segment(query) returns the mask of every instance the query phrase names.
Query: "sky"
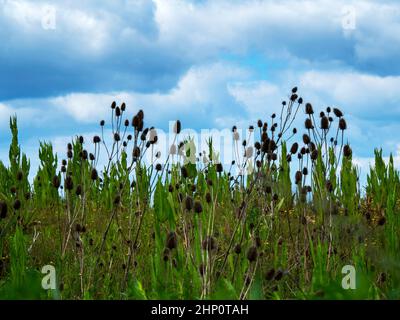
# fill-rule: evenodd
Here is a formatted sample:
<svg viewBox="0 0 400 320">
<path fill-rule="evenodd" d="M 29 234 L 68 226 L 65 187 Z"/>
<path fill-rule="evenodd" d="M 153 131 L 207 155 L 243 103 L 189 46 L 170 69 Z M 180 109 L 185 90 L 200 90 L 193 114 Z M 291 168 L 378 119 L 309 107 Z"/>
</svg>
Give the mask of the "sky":
<svg viewBox="0 0 400 320">
<path fill-rule="evenodd" d="M 243 127 L 280 110 L 281 101 L 287 98 L 292 87 L 298 86 L 300 95 L 318 110 L 329 106 L 341 108 L 348 122 L 347 139 L 352 146 L 355 161 L 365 174 L 373 156 L 374 148 L 382 147 L 385 156 L 393 153 L 397 167 L 400 165 L 400 1 L 344 1 L 338 0 L 292 1 L 186 0 L 40 1 L 0 0 L 0 159 L 6 163 L 10 138 L 8 126 L 10 116 L 17 115 L 22 149 L 31 159 L 32 167 L 37 166 L 39 141 L 51 141 L 60 158 L 64 157 L 66 143 L 76 134 L 91 136 L 99 130 L 98 124 L 101 119 L 109 119 L 110 103 L 115 100 L 119 103 L 126 102 L 130 116 L 143 108 L 146 124 L 167 130 L 169 121 L 180 119 L 184 127 L 199 131 L 206 128 L 226 129 L 235 124 Z"/>
</svg>

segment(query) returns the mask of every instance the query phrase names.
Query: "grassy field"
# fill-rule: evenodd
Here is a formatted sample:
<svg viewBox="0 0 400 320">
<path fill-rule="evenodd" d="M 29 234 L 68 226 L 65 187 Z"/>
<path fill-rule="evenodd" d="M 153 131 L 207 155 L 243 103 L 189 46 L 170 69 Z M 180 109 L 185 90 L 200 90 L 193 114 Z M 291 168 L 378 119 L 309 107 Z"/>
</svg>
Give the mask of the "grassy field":
<svg viewBox="0 0 400 320">
<path fill-rule="evenodd" d="M 156 129 L 144 125 L 144 112 L 140 111 L 132 120 L 125 120 L 125 104 L 111 106 L 111 123 L 100 122 L 99 135 L 89 142 L 78 136 L 66 147 L 66 154 L 56 156 L 50 143 L 42 143 L 39 150 L 40 168 L 36 173 L 30 172 L 30 162 L 20 149 L 16 118 L 9 119 L 12 137 L 7 166 L 0 162 L 0 298 L 7 299 L 316 299 L 400 299 L 400 179 L 391 159 L 385 164 L 380 150 L 375 150 L 375 165 L 370 169 L 366 185 L 360 185 L 357 169 L 352 162 L 352 150 L 345 137 L 347 124 L 341 110 L 329 108 L 320 113 L 298 96 L 297 88 L 293 88 L 279 115 L 273 115 L 250 126 L 246 135 L 254 136 L 255 143 L 249 146 L 232 127 L 232 142 L 238 158 L 228 166 L 217 162 L 211 139 L 206 154 L 190 154 L 189 139 L 181 134 L 181 123 L 177 121 L 174 129 L 175 143 L 166 162 L 160 162 L 155 152 L 151 164 L 144 160 L 144 155 L 152 153 L 158 142 Z M 55 290 L 43 290 L 41 268 L 51 264 L 56 270 L 57 285 Z M 342 267 L 353 265 L 356 271 L 356 289 L 342 289 Z M 101 155 L 105 155 L 109 162 L 100 168 L 98 161 Z M 106 144 L 105 133 L 112 130 L 112 142 Z M 292 126 L 300 118 L 303 126 L 297 129 Z"/>
</svg>

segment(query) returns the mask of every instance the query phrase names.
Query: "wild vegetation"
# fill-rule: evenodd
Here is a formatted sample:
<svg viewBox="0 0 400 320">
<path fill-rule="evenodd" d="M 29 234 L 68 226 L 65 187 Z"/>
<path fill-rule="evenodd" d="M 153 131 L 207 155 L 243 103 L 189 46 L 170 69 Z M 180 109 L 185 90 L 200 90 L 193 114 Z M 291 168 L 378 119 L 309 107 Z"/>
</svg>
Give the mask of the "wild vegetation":
<svg viewBox="0 0 400 320">
<path fill-rule="evenodd" d="M 174 141 L 167 160 L 162 162 L 154 147 L 159 143 L 156 128 L 144 126 L 144 112 L 140 110 L 131 120 L 125 119 L 126 105 L 112 103 L 110 128 L 113 140 L 107 144 L 107 123 L 101 120 L 99 135 L 88 141 L 78 136 L 69 143 L 61 159 L 54 152 L 51 144 L 42 142 L 39 151 L 40 167 L 35 174 L 30 173 L 30 162 L 20 149 L 16 117 L 10 119 L 12 138 L 7 166 L 0 162 L 0 297 L 6 299 L 247 299 L 400 299 L 400 293 L 400 180 L 392 159 L 385 163 L 380 150 L 375 150 L 375 165 L 370 169 L 366 186 L 360 186 L 357 168 L 353 164 L 351 146 L 345 142 L 347 123 L 341 110 L 329 107 L 317 115 L 310 103 L 304 103 L 294 87 L 287 100 L 282 103 L 280 114 L 269 117 L 248 128 L 246 139 L 241 138 L 236 127 L 232 127 L 232 141 L 236 156 L 230 166 L 223 166 L 217 157 L 211 139 L 207 153 L 191 154 L 190 139 L 181 134 L 181 122 L 177 120 L 174 129 Z M 43 265 L 53 265 L 57 273 L 57 289 L 45 291 L 41 286 Z M 357 289 L 345 291 L 341 285 L 344 265 L 353 265 L 357 273 Z M 297 129 L 293 127 L 298 117 L 304 117 L 304 126 Z M 106 155 L 108 162 L 99 169 L 100 154 Z M 144 155 L 151 153 L 151 164 L 144 160 Z M 254 137 L 255 143 L 249 146 L 249 137 Z"/>
</svg>

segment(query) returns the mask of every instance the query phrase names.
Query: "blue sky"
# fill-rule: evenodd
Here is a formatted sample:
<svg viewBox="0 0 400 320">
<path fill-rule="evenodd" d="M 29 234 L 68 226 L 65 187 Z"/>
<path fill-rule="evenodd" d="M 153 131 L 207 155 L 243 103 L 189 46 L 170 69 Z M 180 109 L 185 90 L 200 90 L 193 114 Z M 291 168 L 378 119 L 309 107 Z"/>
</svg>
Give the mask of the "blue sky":
<svg viewBox="0 0 400 320">
<path fill-rule="evenodd" d="M 352 143 L 356 162 L 366 171 L 375 147 L 382 147 L 386 156 L 391 152 L 396 155 L 396 165 L 400 166 L 400 41 L 400 3 L 396 1 L 241 1 L 237 0 L 187 1 L 174 0 L 44 1 L 0 0 L 0 159 L 6 161 L 9 141 L 8 118 L 14 114 L 18 115 L 22 147 L 36 165 L 38 140 L 52 141 L 57 151 L 63 153 L 67 141 L 75 134 L 90 134 L 96 131 L 99 120 L 108 117 L 109 105 L 114 100 L 125 101 L 132 114 L 142 107 L 145 111 L 147 123 L 166 130 L 169 121 L 179 118 L 185 127 L 196 129 L 230 127 L 236 123 L 246 125 L 277 111 L 291 88 L 296 85 L 306 102 L 312 102 L 316 110 L 335 105 L 343 110 L 349 122 L 348 140 Z"/>
</svg>

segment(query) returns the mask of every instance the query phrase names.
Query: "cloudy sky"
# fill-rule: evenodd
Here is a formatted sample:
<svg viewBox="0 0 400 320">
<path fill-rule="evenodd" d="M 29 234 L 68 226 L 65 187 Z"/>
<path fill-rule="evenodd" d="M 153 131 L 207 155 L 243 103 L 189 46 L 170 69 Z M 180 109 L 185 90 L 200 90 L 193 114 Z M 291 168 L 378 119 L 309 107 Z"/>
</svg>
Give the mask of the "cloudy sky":
<svg viewBox="0 0 400 320">
<path fill-rule="evenodd" d="M 31 157 L 34 165 L 39 140 L 52 141 L 59 152 L 63 152 L 67 141 L 75 134 L 91 134 L 97 130 L 99 120 L 109 117 L 109 107 L 112 101 L 126 102 L 131 114 L 143 107 L 147 124 L 166 129 L 170 120 L 181 119 L 184 126 L 199 130 L 205 128 L 225 129 L 236 123 L 247 125 L 280 109 L 281 102 L 295 85 L 306 102 L 313 103 L 315 110 L 329 106 L 340 107 L 346 115 L 349 126 L 348 139 L 352 145 L 356 159 L 365 171 L 375 147 L 382 147 L 386 156 L 393 151 L 400 166 L 400 3 L 396 1 L 292 1 L 186 0 L 40 1 L 0 0 L 0 159 L 6 162 L 9 140 L 8 117 L 17 113 L 23 150 Z"/>
</svg>

